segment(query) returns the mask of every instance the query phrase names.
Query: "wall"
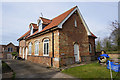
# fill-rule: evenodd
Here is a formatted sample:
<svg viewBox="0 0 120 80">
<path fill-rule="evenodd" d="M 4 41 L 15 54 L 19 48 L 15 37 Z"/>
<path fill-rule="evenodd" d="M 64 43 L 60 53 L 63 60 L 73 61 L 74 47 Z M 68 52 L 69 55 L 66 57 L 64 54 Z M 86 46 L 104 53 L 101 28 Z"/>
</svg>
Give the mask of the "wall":
<svg viewBox="0 0 120 80">
<path fill-rule="evenodd" d="M 94 37 L 90 37 L 89 35 L 89 42 L 91 45 L 92 53 L 90 53 L 91 57 L 91 60 L 95 60 L 97 56 L 95 56 L 95 38 Z"/>
<path fill-rule="evenodd" d="M 113 53 L 114 54 L 111 53 L 107 55 L 111 58 L 115 58 L 116 59 L 120 58 L 120 53 L 117 54 Z"/>
<path fill-rule="evenodd" d="M 75 59 L 74 56 L 74 43 L 78 43 L 79 47 L 79 51 L 80 57 L 79 55 L 80 61 L 80 62 L 85 60 L 81 59 L 81 56 L 88 56 L 89 54 L 88 36 L 85 28 L 83 25 L 83 24 L 77 12 L 76 14 L 74 14 L 63 24 L 62 29 L 61 31 L 60 29 L 60 49 L 61 65 L 62 67 L 62 65 L 73 64 L 75 60 L 73 59 Z M 76 28 L 74 22 L 75 18 L 77 21 L 77 26 Z M 89 61 L 89 58 L 86 59 Z M 65 55 L 62 55 L 63 54 Z"/>
<path fill-rule="evenodd" d="M 29 50 L 28 46 L 31 41 L 32 43 L 32 55 L 29 55 L 27 52 L 28 56 L 28 59 L 27 60 L 37 63 L 39 63 L 49 66 L 51 66 L 51 59 L 53 62 L 53 67 L 59 67 L 59 60 L 58 62 L 59 58 L 59 34 L 58 30 L 54 31 L 53 30 L 54 36 L 54 58 L 52 54 L 53 54 L 52 43 L 53 42 L 52 39 L 52 32 L 47 33 L 43 35 L 41 35 L 39 36 L 26 41 L 26 45 L 28 49 L 29 52 Z M 43 56 L 43 43 L 44 39 L 49 39 L 49 56 Z M 35 56 L 35 42 L 36 40 L 39 41 L 39 55 Z"/>
<path fill-rule="evenodd" d="M 17 47 L 10 43 L 11 44 L 8 44 L 5 48 L 5 50 L 3 54 L 3 58 L 5 59 L 10 58 L 8 59 L 12 59 L 12 55 L 11 55 L 13 51 L 14 53 L 15 52 L 17 52 Z M 8 48 L 12 47 L 10 48 L 12 48 L 12 52 L 11 53 L 10 51 L 9 53 L 8 51 Z"/>
<path fill-rule="evenodd" d="M 19 40 L 19 57 L 23 58 L 23 48 L 25 49 L 26 46 L 26 41 L 25 40 L 21 40 L 20 42 Z M 20 47 L 21 49 L 21 54 L 20 51 Z M 24 54 L 24 57 L 26 55 Z M 24 49 L 24 51 L 25 54 L 25 51 Z"/>
</svg>

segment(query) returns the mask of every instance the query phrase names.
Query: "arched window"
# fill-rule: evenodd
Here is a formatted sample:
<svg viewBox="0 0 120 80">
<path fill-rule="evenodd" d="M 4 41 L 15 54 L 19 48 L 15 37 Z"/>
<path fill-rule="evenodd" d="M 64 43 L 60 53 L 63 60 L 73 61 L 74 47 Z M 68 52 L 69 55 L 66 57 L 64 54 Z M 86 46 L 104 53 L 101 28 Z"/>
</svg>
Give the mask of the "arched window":
<svg viewBox="0 0 120 80">
<path fill-rule="evenodd" d="M 49 56 L 49 39 L 45 39 L 43 45 L 43 56 Z"/>
<path fill-rule="evenodd" d="M 75 18 L 74 25 L 75 23 L 75 27 L 77 27 L 77 22 Z"/>
<path fill-rule="evenodd" d="M 31 55 L 32 51 L 32 43 L 30 41 L 29 46 L 29 55 Z"/>
<path fill-rule="evenodd" d="M 39 55 L 39 42 L 37 40 L 35 43 L 35 55 Z"/>
<path fill-rule="evenodd" d="M 89 43 L 89 52 L 92 53 L 92 50 L 91 43 Z"/>
</svg>

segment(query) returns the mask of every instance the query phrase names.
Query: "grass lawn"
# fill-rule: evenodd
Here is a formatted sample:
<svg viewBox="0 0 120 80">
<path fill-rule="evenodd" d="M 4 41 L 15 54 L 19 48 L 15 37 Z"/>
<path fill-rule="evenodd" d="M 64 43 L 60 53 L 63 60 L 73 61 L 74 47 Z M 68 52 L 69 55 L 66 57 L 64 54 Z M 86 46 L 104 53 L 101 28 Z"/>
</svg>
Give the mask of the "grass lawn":
<svg viewBox="0 0 120 80">
<path fill-rule="evenodd" d="M 89 64 L 83 65 L 80 66 L 67 69 L 66 69 L 61 72 L 68 74 L 77 78 L 110 78 L 110 71 L 105 67 L 107 66 L 102 66 L 98 63 L 93 63 Z M 118 79 L 119 78 L 120 80 L 120 71 L 119 73 L 112 71 L 113 75 L 113 79 L 114 77 L 115 79 L 116 80 L 116 77 Z"/>
<path fill-rule="evenodd" d="M 2 62 L 2 73 L 11 72 L 12 72 L 12 70 L 3 60 Z"/>
<path fill-rule="evenodd" d="M 6 73 L 13 72 L 12 76 L 11 77 L 10 79 L 14 80 L 15 76 L 15 71 L 14 73 L 13 71 L 3 60 L 2 63 L 2 73 Z"/>
</svg>

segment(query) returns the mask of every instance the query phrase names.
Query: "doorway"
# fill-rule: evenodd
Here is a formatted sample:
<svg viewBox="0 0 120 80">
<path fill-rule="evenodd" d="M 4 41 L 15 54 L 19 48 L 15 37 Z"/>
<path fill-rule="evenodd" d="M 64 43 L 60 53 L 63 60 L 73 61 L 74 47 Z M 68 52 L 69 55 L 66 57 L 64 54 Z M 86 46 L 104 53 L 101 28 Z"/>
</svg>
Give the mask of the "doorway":
<svg viewBox="0 0 120 80">
<path fill-rule="evenodd" d="M 80 61 L 79 58 L 79 46 L 76 42 L 74 45 L 74 52 L 75 62 L 79 62 Z"/>
</svg>

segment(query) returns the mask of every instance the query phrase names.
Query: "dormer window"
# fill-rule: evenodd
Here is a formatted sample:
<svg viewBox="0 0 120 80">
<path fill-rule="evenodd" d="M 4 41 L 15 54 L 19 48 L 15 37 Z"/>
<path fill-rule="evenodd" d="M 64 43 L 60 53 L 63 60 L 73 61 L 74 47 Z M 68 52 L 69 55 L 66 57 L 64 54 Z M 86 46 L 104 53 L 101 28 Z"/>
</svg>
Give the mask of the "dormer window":
<svg viewBox="0 0 120 80">
<path fill-rule="evenodd" d="M 38 20 L 38 21 L 39 33 L 42 29 L 42 20 Z"/>
<path fill-rule="evenodd" d="M 38 26 L 42 25 L 41 24 L 41 20 L 38 20 Z"/>
</svg>

